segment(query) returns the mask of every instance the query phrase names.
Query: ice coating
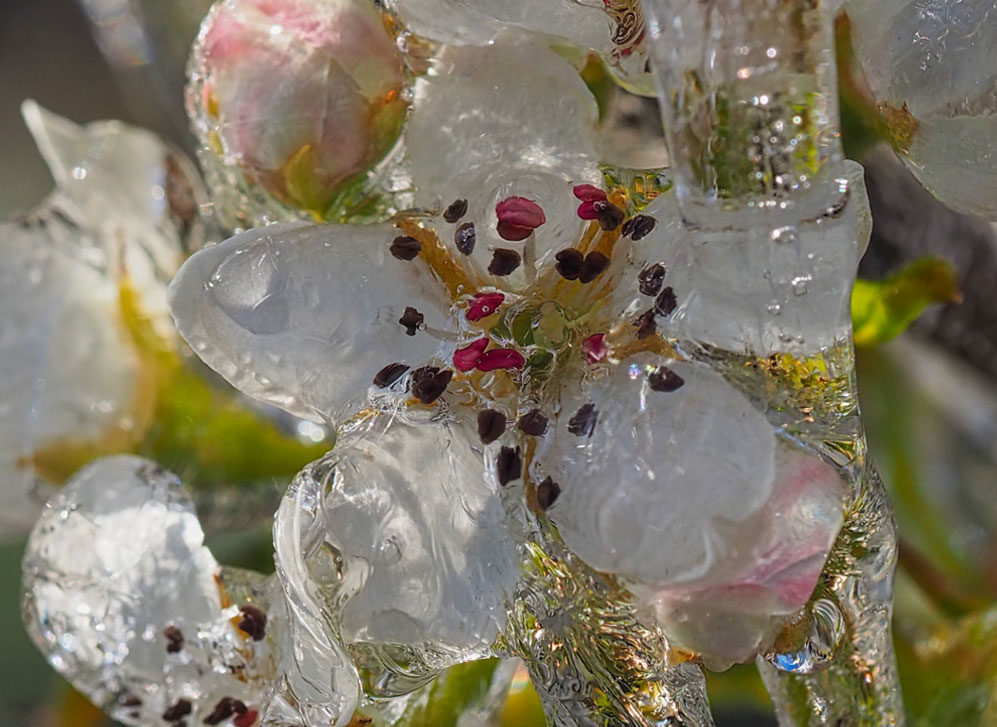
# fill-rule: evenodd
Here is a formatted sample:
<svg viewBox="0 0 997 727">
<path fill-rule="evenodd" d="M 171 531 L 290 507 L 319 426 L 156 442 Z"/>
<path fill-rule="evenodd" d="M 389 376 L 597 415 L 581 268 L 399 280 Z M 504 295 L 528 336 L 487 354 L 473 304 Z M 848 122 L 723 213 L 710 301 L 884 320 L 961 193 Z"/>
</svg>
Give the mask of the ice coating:
<svg viewBox="0 0 997 727">
<path fill-rule="evenodd" d="M 375 373 L 388 363 L 403 360 L 418 364 L 434 355 L 440 342 L 425 333 L 410 337 L 398 320 L 408 305 L 424 312 L 427 325 L 442 327 L 447 304 L 435 281 L 415 263 L 391 255 L 392 240 L 400 234 L 389 226 L 311 226 L 300 223 L 285 223 L 246 231 L 189 259 L 170 286 L 171 308 L 181 334 L 210 366 L 247 394 L 275 404 L 312 421 L 327 422 L 352 398 L 363 394 Z"/>
<path fill-rule="evenodd" d="M 572 414 L 585 405 L 593 404 L 596 421 L 590 432 L 581 437 L 568 431 L 569 419 L 561 416 L 556 445 L 549 458 L 561 472 L 562 493 L 549 512 L 569 547 L 598 570 L 621 574 L 642 582 L 682 584 L 709 581 L 715 570 L 737 560 L 727 547 L 751 540 L 749 533 L 756 527 L 750 519 L 770 497 L 775 476 L 775 434 L 763 415 L 741 394 L 705 365 L 683 363 L 643 354 L 614 369 L 609 375 L 584 392 L 566 392 L 561 405 Z M 682 378 L 683 384 L 675 391 L 653 391 L 646 376 L 664 366 Z"/>
<path fill-rule="evenodd" d="M 669 270 L 668 282 L 675 292 L 678 308 L 664 324 L 669 334 L 727 350 L 766 355 L 776 352 L 818 352 L 849 337 L 851 284 L 873 227 L 860 165 L 848 160 L 828 166 L 814 181 L 814 191 L 801 196 L 799 205 L 805 212 L 802 219 L 774 212 L 751 227 L 749 216 L 729 214 L 729 225 L 711 229 L 695 207 L 686 218 L 695 222 L 686 228 L 674 195 L 661 195 L 646 211 L 660 223 L 637 248 L 633 256 L 640 266 L 661 263 Z M 636 289 L 620 289 L 619 305 L 635 312 L 642 300 Z"/>
<path fill-rule="evenodd" d="M 997 121 L 997 6 L 992 0 L 948 2 L 875 1 L 853 0 L 844 4 L 860 62 L 899 155 L 915 175 L 936 197 L 957 211 L 997 220 Z"/>
<path fill-rule="evenodd" d="M 599 181 L 595 131 L 599 114 L 593 97 L 572 65 L 539 42 L 511 41 L 487 47 L 449 48 L 439 56 L 439 72 L 415 82 L 412 112 L 406 127 L 406 149 L 418 202 L 446 206 L 459 197 L 469 200 L 465 220 L 474 220 L 477 242 L 470 261 L 483 271 L 487 268 L 494 247 L 524 248 L 522 243 L 509 245 L 496 231 L 496 205 L 515 194 L 534 201 L 551 219 L 537 239 L 537 260 L 542 262 L 550 253 L 579 236 L 580 222 L 572 213 L 572 201 L 564 192 L 570 183 Z M 521 269 L 502 283 L 503 287 L 525 283 Z M 447 231 L 440 234 L 445 239 L 453 233 Z"/>
<path fill-rule="evenodd" d="M 756 395 L 773 425 L 838 470 L 846 486 L 844 521 L 824 566 L 821 584 L 848 625 L 837 648 L 821 657 L 821 670 L 795 667 L 810 660 L 798 656 L 826 649 L 814 605 L 809 605 L 798 615 L 805 642 L 783 645 L 762 670 L 781 724 L 787 727 L 848 724 L 903 725 L 903 710 L 889 630 L 889 618 L 896 539 L 887 502 L 873 464 L 867 459 L 856 397 L 847 303 L 857 253 L 868 236 L 854 182 L 847 200 L 830 180 L 850 176 L 841 160 L 830 28 L 836 3 L 813 2 L 802 7 L 765 0 L 724 0 L 710 4 L 647 0 L 653 55 L 660 64 L 658 80 L 675 171 L 683 234 L 731 249 L 750 240 L 751 256 L 740 267 L 726 266 L 737 300 L 726 298 L 719 286 L 702 286 L 704 304 L 714 315 L 723 307 L 754 342 L 728 351 L 712 347 L 740 343 L 719 317 L 695 334 L 707 359 Z M 803 547 L 799 562 L 772 553 L 772 564 L 784 562 L 767 574 L 764 567 L 747 579 L 753 588 L 737 597 L 747 615 L 754 597 L 798 600 L 797 586 L 817 568 Z M 801 283 L 806 298 L 819 278 L 808 269 L 825 274 L 818 298 L 794 303 L 788 311 L 798 332 L 775 347 L 764 315 L 779 316 L 786 304 L 778 285 Z M 710 641 L 710 621 L 739 627 L 721 611 L 735 598 L 722 598 L 713 612 L 696 606 L 672 615 L 672 629 L 693 628 L 683 639 Z M 780 257 L 764 245 L 786 243 L 807 275 L 797 281 L 765 266 Z M 824 527 L 812 530 L 816 543 L 830 535 Z M 778 292 L 768 311 L 761 309 L 767 294 Z M 825 223 L 838 217 L 850 220 L 839 227 Z M 805 480 L 830 480 L 817 471 Z M 719 339 L 711 340 L 713 323 L 719 324 Z M 826 263 L 821 238 L 830 247 Z M 806 517 L 809 505 L 792 517 Z M 770 373 L 781 383 L 765 383 Z"/>
<path fill-rule="evenodd" d="M 278 514 L 276 532 L 291 535 L 284 521 L 295 516 L 302 504 L 320 496 L 326 548 L 341 558 L 339 585 L 325 596 L 326 617 L 339 624 L 341 637 L 348 643 L 387 644 L 434 649 L 451 653 L 458 662 L 485 656 L 505 622 L 505 602 L 518 576 L 516 547 L 506 527 L 506 515 L 497 492 L 482 475 L 482 450 L 467 438 L 468 432 L 454 424 L 409 425 L 382 415 L 340 439 L 330 456 L 317 466 L 320 473 L 314 480 L 302 480 Z M 278 537 L 277 556 L 280 561 L 301 545 Z M 284 587 L 303 592 L 308 584 L 295 582 Z"/>
<path fill-rule="evenodd" d="M 273 670 L 271 648 L 275 637 L 247 624 L 246 613 L 270 614 L 266 622 L 280 624 L 280 600 L 269 581 L 255 574 L 222 571 L 202 542 L 204 537 L 189 499 L 174 476 L 141 457 L 120 456 L 100 460 L 78 473 L 47 506 L 29 538 L 23 566 L 24 616 L 29 635 L 53 666 L 86 696 L 128 726 L 156 724 L 173 712 L 202 723 L 225 696 L 242 703 L 244 712 L 260 710 Z"/>
<path fill-rule="evenodd" d="M 0 501 L 4 504 L 0 530 L 25 531 L 46 499 L 45 489 L 57 478 L 33 459 L 37 451 L 58 440 L 71 439 L 76 443 L 114 439 L 128 441 L 144 427 L 145 412 L 136 409 L 142 381 L 137 356 L 121 320 L 119 299 L 121 282 L 126 277 L 138 292 L 142 309 L 165 340 L 176 336 L 166 314 L 165 285 L 185 254 L 200 247 L 206 233 L 199 206 L 206 198 L 191 163 L 148 132 L 109 120 L 80 126 L 26 101 L 22 111 L 57 184 L 56 190 L 32 212 L 0 223 L 1 279 L 5 304 L 0 337 L 0 386 L 6 394 L 0 411 Z"/>
<path fill-rule="evenodd" d="M 570 44 L 578 54 L 591 50 L 600 53 L 624 82 L 639 87 L 642 92 L 650 93 L 650 86 L 643 43 L 645 24 L 640 5 L 636 0 L 606 0 L 599 5 L 580 0 L 556 0 L 540 3 L 523 0 L 504 0 L 500 2 L 452 0 L 390 0 L 387 4 L 413 33 L 450 45 L 488 45 L 503 33 L 523 31 L 561 45 Z"/>
</svg>

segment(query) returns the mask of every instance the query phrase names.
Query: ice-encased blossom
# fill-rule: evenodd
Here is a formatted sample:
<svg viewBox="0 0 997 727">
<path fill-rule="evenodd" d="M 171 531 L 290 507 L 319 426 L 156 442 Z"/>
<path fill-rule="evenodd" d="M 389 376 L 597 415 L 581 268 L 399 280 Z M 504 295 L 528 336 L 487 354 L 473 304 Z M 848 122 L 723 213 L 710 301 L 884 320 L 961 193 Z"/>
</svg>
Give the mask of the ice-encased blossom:
<svg viewBox="0 0 997 727">
<path fill-rule="evenodd" d="M 607 0 L 601 3 L 580 2 L 576 0 L 555 0 L 540 3 L 527 0 L 505 0 L 498 2 L 483 0 L 389 0 L 388 5 L 413 33 L 450 45 L 488 45 L 500 34 L 510 29 L 545 36 L 562 44 L 567 43 L 582 51 L 592 50 L 601 54 L 621 79 L 645 92 L 650 92 L 651 87 L 644 45 L 645 22 L 639 0 Z"/>
<path fill-rule="evenodd" d="M 46 497 L 34 489 L 50 484 L 31 460 L 35 451 L 49 443 L 64 439 L 79 443 L 127 433 L 142 426 L 142 412 L 134 409 L 142 384 L 137 357 L 119 313 L 119 279 L 126 273 L 138 292 L 142 309 L 165 338 L 176 336 L 165 310 L 165 286 L 186 253 L 200 246 L 206 234 L 198 207 L 206 200 L 194 167 L 182 156 L 149 133 L 117 122 L 98 122 L 82 128 L 27 101 L 23 113 L 57 184 L 57 190 L 34 211 L 0 224 L 0 277 L 4 299 L 0 345 L 0 387 L 6 394 L 0 409 L 0 483 L 2 529 L 27 529 Z"/>
<path fill-rule="evenodd" d="M 209 719 L 221 709 L 241 727 L 252 727 L 265 704 L 275 669 L 275 630 L 283 628 L 282 601 L 275 581 L 254 573 L 221 568 L 203 545 L 203 534 L 189 498 L 174 476 L 147 460 L 126 455 L 100 460 L 79 472 L 46 507 L 30 536 L 23 565 L 24 616 L 29 635 L 51 664 L 79 690 L 121 723 L 137 726 L 181 722 L 219 724 Z"/>
<path fill-rule="evenodd" d="M 678 301 L 690 262 L 656 277 L 647 271 L 686 242 L 671 235 L 671 220 L 636 214 L 622 190 L 601 190 L 546 167 L 542 216 L 531 214 L 511 174 L 481 162 L 480 183 L 452 190 L 460 195 L 441 215 L 399 216 L 391 223 L 365 226 L 284 224 L 249 230 L 190 258 L 171 286 L 171 304 L 179 329 L 202 358 L 244 392 L 315 420 L 342 424 L 341 441 L 307 500 L 325 519 L 325 538 L 343 558 L 343 585 L 319 602 L 322 614 L 348 643 L 428 648 L 436 653 L 463 649 L 464 658 L 476 658 L 503 626 L 498 604 L 511 597 L 507 578 L 475 579 L 482 560 L 497 564 L 506 558 L 494 517 L 469 530 L 451 516 L 446 538 L 416 497 L 432 498 L 425 488 L 444 488 L 457 471 L 467 498 L 481 485 L 483 500 L 471 500 L 462 510 L 475 523 L 484 501 L 516 500 L 503 525 L 513 533 L 529 528 L 530 517 L 549 517 L 569 545 L 598 569 L 624 577 L 672 625 L 669 615 L 703 594 L 718 602 L 728 586 L 726 629 L 712 639 L 688 629 L 668 633 L 720 659 L 749 659 L 769 634 L 769 618 L 793 612 L 806 602 L 841 520 L 842 480 L 816 453 L 783 440 L 756 401 L 682 351 L 697 344 L 665 337 Z M 496 220 L 511 211 L 537 228 L 523 240 L 495 236 Z M 668 530 L 676 546 L 639 549 L 639 564 L 627 556 L 634 534 Z M 596 220 L 581 219 L 575 181 L 601 192 Z M 591 365 L 582 342 L 604 335 L 605 360 Z M 765 337 L 740 346 L 746 353 L 767 354 L 772 343 Z M 590 463 L 612 470 L 633 466 L 635 476 L 609 479 Z M 300 569 L 293 589 L 308 591 L 308 569 Z M 298 510 L 297 504 L 281 509 L 277 529 Z M 522 134 L 523 155 L 532 154 L 532 136 Z M 730 459 L 717 462 L 716 446 L 730 450 Z M 510 138 L 504 158 L 518 159 Z M 472 546 L 463 539 L 471 531 L 482 539 Z M 277 551 L 297 552 L 294 538 Z M 557 145 L 545 157 L 561 158 Z M 624 517 L 610 516 L 622 504 Z"/>
<path fill-rule="evenodd" d="M 927 189 L 947 205 L 961 212 L 997 219 L 997 5 L 991 0 L 974 1 L 850 0 L 843 5 L 849 17 L 857 55 L 900 157 Z"/>
<path fill-rule="evenodd" d="M 346 182 L 381 160 L 397 141 L 407 105 L 403 97 L 404 62 L 379 12 L 369 0 L 224 0 L 215 6 L 205 22 L 191 58 L 194 80 L 188 92 L 188 106 L 201 142 L 285 204 L 300 209 L 322 213 Z"/>
</svg>

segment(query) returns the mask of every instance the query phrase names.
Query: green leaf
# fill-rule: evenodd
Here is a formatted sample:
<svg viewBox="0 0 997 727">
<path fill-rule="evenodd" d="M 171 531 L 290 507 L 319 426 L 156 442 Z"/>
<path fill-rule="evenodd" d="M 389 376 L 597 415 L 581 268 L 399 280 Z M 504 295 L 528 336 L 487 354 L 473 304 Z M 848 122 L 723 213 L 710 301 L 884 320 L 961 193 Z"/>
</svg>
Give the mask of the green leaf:
<svg viewBox="0 0 997 727">
<path fill-rule="evenodd" d="M 459 717 L 468 708 L 485 697 L 489 689 L 493 675 L 499 663 L 499 659 L 488 659 L 454 666 L 438 677 L 428 686 L 420 697 L 412 703 L 394 727 L 455 727 Z"/>
<path fill-rule="evenodd" d="M 948 262 L 935 258 L 922 258 L 910 264 L 883 281 L 857 280 L 853 290 L 851 308 L 855 346 L 871 346 L 883 343 L 899 335 L 932 303 L 957 302 L 961 300 L 956 272 Z"/>
</svg>

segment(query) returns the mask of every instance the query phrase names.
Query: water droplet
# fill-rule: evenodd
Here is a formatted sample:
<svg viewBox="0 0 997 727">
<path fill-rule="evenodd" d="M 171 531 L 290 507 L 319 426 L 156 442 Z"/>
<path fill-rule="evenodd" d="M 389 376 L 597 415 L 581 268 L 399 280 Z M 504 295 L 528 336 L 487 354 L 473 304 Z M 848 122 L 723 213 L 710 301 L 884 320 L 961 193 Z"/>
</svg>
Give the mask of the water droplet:
<svg viewBox="0 0 997 727">
<path fill-rule="evenodd" d="M 770 314 L 775 315 L 779 315 L 781 312 L 781 305 L 777 302 L 772 302 L 767 306 L 767 310 Z"/>
<path fill-rule="evenodd" d="M 807 674 L 820 670 L 829 664 L 842 640 L 845 630 L 844 618 L 836 604 L 828 599 L 819 599 L 810 606 L 808 615 L 809 631 L 799 648 L 771 654 L 765 658 L 777 668 L 790 673 Z"/>
<path fill-rule="evenodd" d="M 784 226 L 772 230 L 770 236 L 773 241 L 780 244 L 793 244 L 798 238 L 798 234 L 796 228 L 792 226 Z"/>
<path fill-rule="evenodd" d="M 380 551 L 385 565 L 393 565 L 401 561 L 402 555 L 401 548 L 395 536 L 390 536 L 381 542 Z"/>
<path fill-rule="evenodd" d="M 808 274 L 795 277 L 791 280 L 792 291 L 795 296 L 801 296 L 806 295 L 809 291 L 809 284 L 812 280 L 812 276 Z"/>
</svg>

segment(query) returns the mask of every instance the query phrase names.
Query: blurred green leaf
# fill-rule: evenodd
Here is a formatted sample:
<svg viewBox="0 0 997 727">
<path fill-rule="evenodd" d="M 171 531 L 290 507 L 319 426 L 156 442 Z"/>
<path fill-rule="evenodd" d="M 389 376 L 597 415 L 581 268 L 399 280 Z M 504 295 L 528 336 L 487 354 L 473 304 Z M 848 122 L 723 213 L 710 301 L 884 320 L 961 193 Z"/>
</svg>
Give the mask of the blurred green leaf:
<svg viewBox="0 0 997 727">
<path fill-rule="evenodd" d="M 309 462 L 322 456 L 329 448 L 329 443 L 303 444 L 296 436 L 281 431 L 273 422 L 245 405 L 230 387 L 215 387 L 188 365 L 174 345 L 158 336 L 150 319 L 139 308 L 136 294 L 126 282 L 121 286 L 121 311 L 123 325 L 134 343 L 140 362 L 131 427 L 110 429 L 98 441 L 60 441 L 49 443 L 32 455 L 32 464 L 51 481 L 62 482 L 96 457 L 119 453 L 133 453 L 148 457 L 174 472 L 191 489 L 209 490 L 221 486 L 260 484 L 289 478 Z"/>
<path fill-rule="evenodd" d="M 424 692 L 420 697 L 412 703 L 394 727 L 455 727 L 458 717 L 470 706 L 485 697 L 490 687 L 492 678 L 499 663 L 499 659 L 490 659 L 454 666 L 438 677 Z"/>
<path fill-rule="evenodd" d="M 857 280 L 853 291 L 851 305 L 855 346 L 870 346 L 883 343 L 900 334 L 932 303 L 961 301 L 956 272 L 948 262 L 935 258 L 922 258 L 910 264 L 883 281 Z"/>
</svg>

